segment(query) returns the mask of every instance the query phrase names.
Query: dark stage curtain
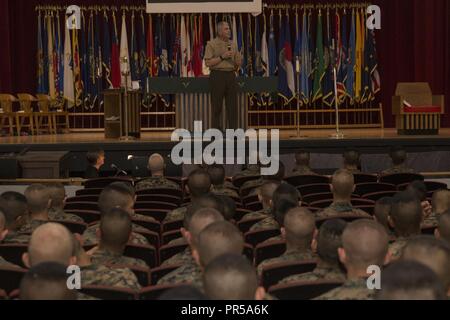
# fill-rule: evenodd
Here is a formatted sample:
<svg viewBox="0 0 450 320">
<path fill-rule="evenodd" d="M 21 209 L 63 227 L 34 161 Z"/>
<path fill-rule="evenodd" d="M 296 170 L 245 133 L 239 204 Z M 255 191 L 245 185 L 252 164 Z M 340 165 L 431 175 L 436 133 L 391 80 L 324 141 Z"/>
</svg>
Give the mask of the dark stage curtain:
<svg viewBox="0 0 450 320">
<path fill-rule="evenodd" d="M 384 107 L 384 113 L 385 123 L 388 128 L 394 126 L 394 120 L 391 114 L 391 98 L 394 93 L 397 82 L 409 82 L 422 81 L 430 83 L 433 92 L 437 94 L 445 94 L 447 103 L 443 126 L 450 127 L 450 0 L 374 0 L 382 9 L 382 30 L 377 32 L 377 46 L 382 89 L 380 97 Z M 37 26 L 36 13 L 34 7 L 39 4 L 49 4 L 66 5 L 70 4 L 87 5 L 93 4 L 106 5 L 141 5 L 143 0 L 97 0 L 93 1 L 81 0 L 76 1 L 36 0 L 0 0 L 0 10 L 2 17 L 0 21 L 0 92 L 9 92 L 13 93 L 24 92 L 34 93 L 36 89 L 36 40 Z M 279 1 L 272 0 L 268 3 L 322 3 L 349 2 L 353 1 L 332 1 L 328 0 L 302 1 L 287 0 Z"/>
</svg>

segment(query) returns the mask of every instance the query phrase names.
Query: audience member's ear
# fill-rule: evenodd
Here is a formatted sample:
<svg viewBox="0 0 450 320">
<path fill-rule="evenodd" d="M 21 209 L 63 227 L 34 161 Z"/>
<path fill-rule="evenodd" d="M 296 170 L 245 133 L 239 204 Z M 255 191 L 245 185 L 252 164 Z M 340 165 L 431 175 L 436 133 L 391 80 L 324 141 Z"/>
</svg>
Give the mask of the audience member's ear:
<svg viewBox="0 0 450 320">
<path fill-rule="evenodd" d="M 269 206 L 272 208 L 273 207 L 273 203 L 272 198 L 269 202 Z"/>
<path fill-rule="evenodd" d="M 347 260 L 346 252 L 345 252 L 344 248 L 338 248 L 338 252 L 339 260 L 341 263 L 345 265 Z"/>
<path fill-rule="evenodd" d="M 186 194 L 190 195 L 190 192 L 188 184 L 186 182 L 185 187 Z"/>
<path fill-rule="evenodd" d="M 388 265 L 391 262 L 392 258 L 392 254 L 390 250 L 388 248 L 388 250 L 385 257 L 384 262 L 384 266 Z"/>
<path fill-rule="evenodd" d="M 331 193 L 333 193 L 334 192 L 333 185 L 330 183 L 329 185 Z"/>
<path fill-rule="evenodd" d="M 311 248 L 312 252 L 317 253 L 317 251 L 318 243 L 316 238 L 313 238 L 311 244 Z"/>
<path fill-rule="evenodd" d="M 200 257 L 197 249 L 193 248 L 192 251 L 192 256 L 194 259 L 194 260 L 198 266 L 201 266 Z"/>
<path fill-rule="evenodd" d="M 434 231 L 434 234 L 435 238 L 440 239 L 441 239 L 441 236 L 439 231 L 437 227 Z"/>
<path fill-rule="evenodd" d="M 78 233 L 74 233 L 75 240 L 79 242 L 79 243 L 82 248 L 84 245 L 84 241 L 82 235 L 81 235 Z"/>
<path fill-rule="evenodd" d="M 356 184 L 354 184 L 352 189 L 352 193 L 354 193 L 356 189 Z"/>
<path fill-rule="evenodd" d="M 190 232 L 186 229 L 185 228 L 181 228 L 180 230 L 183 237 L 189 245 L 191 244 L 192 236 Z"/>
<path fill-rule="evenodd" d="M 319 234 L 319 230 L 316 228 L 313 233 L 312 242 L 315 241 L 316 241 L 317 244 L 317 239 Z"/>
<path fill-rule="evenodd" d="M 264 288 L 264 287 L 259 286 L 261 287 L 258 287 L 255 293 L 255 299 L 256 301 L 260 301 L 264 299 L 266 294 L 266 292 Z"/>
<path fill-rule="evenodd" d="M 47 205 L 47 209 L 51 208 L 52 206 L 52 199 L 49 199 Z"/>
<path fill-rule="evenodd" d="M 261 202 L 263 201 L 263 199 L 260 193 L 258 191 L 257 193 L 258 201 Z"/>
<path fill-rule="evenodd" d="M 24 264 L 27 268 L 31 268 L 31 265 L 28 252 L 24 252 L 22 256 L 22 260 Z"/>
<path fill-rule="evenodd" d="M 2 241 L 6 236 L 9 232 L 9 231 L 8 229 L 4 229 L 0 234 L 0 241 Z"/>
<path fill-rule="evenodd" d="M 392 216 L 388 216 L 388 223 L 391 228 L 395 228 L 395 224 L 392 218 L 390 217 Z"/>
<path fill-rule="evenodd" d="M 69 266 L 72 266 L 77 265 L 77 258 L 76 256 L 72 256 L 71 258 L 70 256 L 69 262 Z"/>
<path fill-rule="evenodd" d="M 285 227 L 281 227 L 280 229 L 282 238 L 285 239 L 286 239 L 286 231 Z"/>
</svg>

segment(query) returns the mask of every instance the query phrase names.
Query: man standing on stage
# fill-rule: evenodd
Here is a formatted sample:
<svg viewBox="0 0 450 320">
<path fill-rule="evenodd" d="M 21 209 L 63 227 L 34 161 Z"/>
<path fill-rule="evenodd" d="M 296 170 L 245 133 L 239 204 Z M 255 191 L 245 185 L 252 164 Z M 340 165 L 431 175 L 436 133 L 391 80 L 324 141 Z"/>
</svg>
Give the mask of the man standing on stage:
<svg viewBox="0 0 450 320">
<path fill-rule="evenodd" d="M 211 93 L 212 115 L 212 128 L 225 130 L 222 127 L 222 113 L 223 99 L 225 98 L 227 121 L 227 128 L 233 129 L 237 129 L 238 123 L 237 96 L 238 87 L 237 89 L 236 72 L 242 63 L 242 58 L 235 44 L 230 40 L 231 34 L 230 26 L 227 22 L 223 21 L 218 23 L 217 28 L 217 37 L 207 43 L 206 51 L 204 56 L 206 64 L 211 69 L 210 77 Z"/>
</svg>

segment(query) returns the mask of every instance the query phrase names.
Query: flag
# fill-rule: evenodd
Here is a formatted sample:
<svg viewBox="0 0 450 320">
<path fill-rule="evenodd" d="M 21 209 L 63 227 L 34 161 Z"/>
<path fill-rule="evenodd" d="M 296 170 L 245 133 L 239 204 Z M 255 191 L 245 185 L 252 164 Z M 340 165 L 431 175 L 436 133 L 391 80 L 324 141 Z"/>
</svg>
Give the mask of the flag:
<svg viewBox="0 0 450 320">
<path fill-rule="evenodd" d="M 128 39 L 126 22 L 125 11 L 122 16 L 122 26 L 120 44 L 120 64 L 121 82 L 121 86 L 124 87 L 132 88 L 130 69 L 130 60 L 128 46 Z"/>
<path fill-rule="evenodd" d="M 175 15 L 171 15 L 170 22 L 170 30 L 169 61 L 169 68 L 171 72 L 171 76 L 178 77 L 179 75 L 179 67 L 178 63 L 179 59 L 180 39 L 179 28 L 178 30 L 179 24 L 179 18 Z"/>
<path fill-rule="evenodd" d="M 187 50 L 186 54 L 187 58 L 187 76 L 190 77 L 194 77 L 194 74 L 192 57 L 193 47 L 192 49 L 191 33 L 188 31 L 192 30 L 193 24 L 193 15 L 190 15 L 186 21 L 186 46 Z"/>
<path fill-rule="evenodd" d="M 270 19 L 270 23 L 269 44 L 269 72 L 270 76 L 273 76 L 277 74 L 278 68 L 277 50 L 277 46 L 275 38 L 274 23 L 274 17 L 273 12 L 271 12 Z"/>
<path fill-rule="evenodd" d="M 153 21 L 152 16 L 153 15 L 149 14 L 148 28 L 147 33 L 147 60 L 149 75 L 151 77 L 156 76 L 156 68 L 155 59 L 156 61 L 155 54 L 154 40 L 153 25 Z"/>
<path fill-rule="evenodd" d="M 356 102 L 360 102 L 362 94 L 362 89 L 363 82 L 362 84 L 363 62 L 363 54 L 364 50 L 363 46 L 364 40 L 364 29 L 361 28 L 361 20 L 362 18 L 359 11 L 357 9 L 356 16 L 356 49 L 355 72 L 355 98 Z"/>
<path fill-rule="evenodd" d="M 253 46 L 252 25 L 251 20 L 251 16 L 252 15 L 248 14 L 247 19 L 247 31 L 246 36 L 245 47 L 246 67 L 245 74 L 248 78 L 253 76 Z"/>
<path fill-rule="evenodd" d="M 332 106 L 335 97 L 334 90 L 334 72 L 333 68 L 335 67 L 334 62 L 334 43 L 332 26 L 336 24 L 331 23 L 329 10 L 327 10 L 326 33 L 326 39 L 325 43 L 324 52 L 325 73 L 323 83 L 323 103 L 328 106 Z"/>
<path fill-rule="evenodd" d="M 61 30 L 60 25 L 60 17 L 57 13 L 56 17 L 55 30 L 55 53 L 56 51 L 54 66 L 55 64 L 55 72 L 56 94 L 59 99 L 63 96 L 64 82 L 64 77 L 63 73 L 64 67 L 64 48 L 62 42 Z"/>
<path fill-rule="evenodd" d="M 86 64 L 89 69 L 87 79 L 84 83 L 85 98 L 84 100 L 85 104 L 85 108 L 92 108 L 95 97 L 95 87 L 96 83 L 95 81 L 96 75 L 95 54 L 94 21 L 93 11 L 91 11 L 89 19 L 88 30 L 87 45 L 86 50 L 87 48 L 87 60 Z"/>
<path fill-rule="evenodd" d="M 295 29 L 296 33 L 295 36 L 295 41 L 294 54 L 296 66 L 295 65 L 296 72 L 297 70 L 297 61 L 298 63 L 300 62 L 301 52 L 301 29 L 300 31 L 301 26 L 300 25 L 298 12 L 296 9 L 295 14 Z M 307 36 L 306 34 L 303 36 Z M 297 78 L 296 81 L 297 83 Z"/>
<path fill-rule="evenodd" d="M 263 70 L 263 76 L 265 77 L 269 77 L 270 73 L 269 66 L 269 53 L 267 39 L 267 26 L 266 15 L 264 15 L 263 18 L 264 27 L 261 42 L 261 62 Z"/>
<path fill-rule="evenodd" d="M 337 47 L 337 83 L 338 99 L 338 103 L 342 103 L 345 98 L 347 93 L 345 84 L 347 76 L 347 60 L 348 46 L 347 41 L 348 37 L 347 32 L 347 19 L 345 9 L 344 11 L 344 15 L 342 19 L 341 18 L 338 11 L 336 11 L 336 19 Z"/>
<path fill-rule="evenodd" d="M 292 100 L 295 94 L 295 85 L 293 63 L 292 58 L 292 52 L 290 32 L 289 17 L 287 14 L 284 23 L 283 23 L 281 14 L 280 17 L 280 35 L 279 62 L 278 71 L 279 81 L 278 85 L 279 95 L 284 99 L 284 103 L 287 104 Z"/>
<path fill-rule="evenodd" d="M 103 33 L 102 60 L 102 64 L 104 71 L 104 75 L 106 83 L 108 88 L 113 88 L 113 85 L 111 79 L 112 60 L 111 57 L 111 39 L 109 21 L 106 11 L 104 11 L 103 22 Z"/>
<path fill-rule="evenodd" d="M 95 106 L 97 99 L 98 101 L 98 105 L 101 106 L 103 105 L 103 97 L 102 93 L 103 89 L 103 85 L 102 81 L 103 77 L 102 56 L 102 45 L 100 39 L 100 21 L 99 12 L 96 12 L 95 19 L 95 34 L 94 38 L 95 50 L 95 76 L 94 99 L 91 108 Z"/>
<path fill-rule="evenodd" d="M 237 23 L 235 14 L 233 14 L 232 21 L 232 40 L 236 48 L 237 48 L 238 39 L 237 30 Z"/>
<path fill-rule="evenodd" d="M 194 16 L 194 25 L 193 40 L 194 38 L 193 45 L 192 64 L 193 72 L 195 77 L 198 77 L 202 75 L 202 63 L 203 65 L 202 56 L 202 45 L 201 41 L 200 36 L 202 32 L 202 21 L 201 16 L 197 17 L 198 16 Z"/>
<path fill-rule="evenodd" d="M 76 93 L 77 99 L 77 106 L 85 102 L 87 94 L 87 90 L 89 83 L 89 78 L 90 74 L 89 71 L 92 66 L 90 65 L 89 60 L 88 44 L 87 39 L 88 31 L 88 27 L 86 27 L 86 20 L 82 10 L 82 27 L 77 33 L 80 39 L 79 42 L 79 46 L 78 63 L 80 71 L 79 84 L 80 85 L 75 88 L 79 87 L 80 91 Z M 74 74 L 75 80 L 77 83 L 76 76 L 76 70 L 74 65 Z M 75 58 L 75 52 L 74 54 L 74 60 Z M 88 21 L 87 25 L 89 25 Z M 77 65 L 77 63 L 74 64 Z"/>
<path fill-rule="evenodd" d="M 355 15 L 354 8 L 352 11 L 350 32 L 348 46 L 348 51 L 346 67 L 347 71 L 347 76 L 345 84 L 346 88 L 347 95 L 348 95 L 352 104 L 354 100 L 354 85 L 355 73 L 356 47 L 356 32 Z"/>
<path fill-rule="evenodd" d="M 302 97 L 305 104 L 309 104 L 310 92 L 310 75 L 312 71 L 311 61 L 310 56 L 310 52 L 308 36 L 308 16 L 306 10 L 303 15 L 302 30 L 301 58 L 301 66 L 300 75 L 301 73 L 300 85 Z"/>
<path fill-rule="evenodd" d="M 143 12 L 141 10 L 139 29 L 139 62 L 138 67 L 139 73 L 140 85 L 142 89 L 145 89 L 147 81 L 148 76 L 147 53 L 147 49 L 146 44 L 147 46 L 145 35 L 145 20 Z"/>
<path fill-rule="evenodd" d="M 187 36 L 185 18 L 184 14 L 181 15 L 180 28 L 180 41 L 181 61 L 181 77 L 187 77 L 188 75 L 187 69 L 188 65 L 187 44 Z"/>
<path fill-rule="evenodd" d="M 83 84 L 81 76 L 80 55 L 78 36 L 78 32 L 75 28 L 73 31 L 72 41 L 73 67 L 73 74 L 75 86 L 75 105 L 78 106 L 82 104 Z"/>
<path fill-rule="evenodd" d="M 48 45 L 48 68 L 49 90 L 49 94 L 52 99 L 56 98 L 55 79 L 54 58 L 55 54 L 54 47 L 54 31 L 52 17 L 48 15 L 47 22 L 47 29 L 48 37 L 47 35 Z"/>
<path fill-rule="evenodd" d="M 378 70 L 376 47 L 375 30 L 368 30 L 368 47 L 364 49 L 368 52 L 368 63 L 370 74 L 370 80 L 371 84 L 370 93 L 370 99 L 371 101 L 375 99 L 375 95 L 379 92 L 381 87 L 381 83 L 380 76 Z"/>
<path fill-rule="evenodd" d="M 207 14 L 209 15 L 209 40 L 213 40 L 215 37 L 214 32 L 214 28 L 213 19 L 211 13 Z"/>
<path fill-rule="evenodd" d="M 324 51 L 323 44 L 322 21 L 322 15 L 320 9 L 319 11 L 317 24 L 316 45 L 315 66 L 313 89 L 313 102 L 314 102 L 323 97 L 323 79 L 325 74 L 325 70 Z"/>
<path fill-rule="evenodd" d="M 113 21 L 113 29 L 111 55 L 111 77 L 112 87 L 115 88 L 119 88 L 121 84 L 120 63 L 120 58 L 119 39 L 118 34 L 117 23 L 116 18 L 114 10 L 112 13 Z"/>
<path fill-rule="evenodd" d="M 254 57 L 255 61 L 254 76 L 261 76 L 264 74 L 264 70 L 262 60 L 262 46 L 260 32 L 259 21 L 256 16 L 255 19 L 255 33 L 254 37 L 255 41 L 255 52 Z"/>
<path fill-rule="evenodd" d="M 47 92 L 46 88 L 45 87 L 45 80 L 44 71 L 45 67 L 44 54 L 43 38 L 42 29 L 42 22 L 41 11 L 39 11 L 38 18 L 37 44 L 37 74 L 38 84 L 37 93 L 46 94 Z"/>
<path fill-rule="evenodd" d="M 135 15 L 135 11 L 132 11 L 131 24 L 131 56 L 132 54 L 131 62 L 130 67 L 131 65 L 131 77 L 132 81 L 138 81 L 139 79 L 139 50 L 137 42 L 136 22 Z"/>
<path fill-rule="evenodd" d="M 73 67 L 74 63 L 72 55 L 71 39 L 70 38 L 69 28 L 66 27 L 65 30 L 64 56 L 64 99 L 67 100 L 67 104 L 68 108 L 74 107 L 75 101 L 74 88 L 74 84 Z"/>
<path fill-rule="evenodd" d="M 239 51 L 242 58 L 242 63 L 239 69 L 239 74 L 240 76 L 244 76 L 246 72 L 246 58 L 245 54 L 244 33 L 244 27 L 243 22 L 242 15 L 240 12 L 239 16 L 238 29 L 238 42 L 237 46 Z"/>
</svg>

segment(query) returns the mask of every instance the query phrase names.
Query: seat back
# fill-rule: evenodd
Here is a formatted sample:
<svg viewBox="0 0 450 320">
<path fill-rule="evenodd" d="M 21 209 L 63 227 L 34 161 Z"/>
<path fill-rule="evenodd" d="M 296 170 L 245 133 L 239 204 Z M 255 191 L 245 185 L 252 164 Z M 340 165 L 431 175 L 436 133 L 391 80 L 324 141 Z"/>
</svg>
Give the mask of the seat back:
<svg viewBox="0 0 450 320">
<path fill-rule="evenodd" d="M 165 202 L 159 201 L 143 201 L 139 202 L 135 202 L 135 209 L 158 209 L 169 210 L 173 210 L 178 208 L 178 205 L 174 203 Z"/>
<path fill-rule="evenodd" d="M 373 200 L 371 201 L 376 201 L 384 197 L 392 197 L 398 192 L 396 191 L 379 191 L 381 192 L 376 192 L 365 194 L 361 197 L 364 199 Z"/>
<path fill-rule="evenodd" d="M 273 265 L 269 265 L 263 268 L 261 279 L 261 285 L 267 289 L 274 285 L 276 285 L 282 280 L 292 275 L 301 274 L 313 271 L 318 263 L 314 260 L 309 260 L 305 261 L 300 261 L 292 262 L 278 263 Z"/>
<path fill-rule="evenodd" d="M 292 185 L 296 187 L 299 187 L 304 185 L 319 184 L 326 184 L 330 183 L 330 179 L 329 178 L 325 176 L 315 175 L 297 175 L 295 176 L 291 176 L 284 179 L 287 182 Z"/>
<path fill-rule="evenodd" d="M 97 202 L 67 202 L 64 207 L 64 211 L 71 210 L 82 210 L 95 211 L 99 211 L 98 205 Z"/>
<path fill-rule="evenodd" d="M 32 107 L 32 102 L 37 101 L 37 99 L 33 96 L 29 94 L 25 93 L 21 93 L 17 94 L 20 106 L 20 109 L 26 113 L 30 113 L 33 112 Z"/>
<path fill-rule="evenodd" d="M 138 214 L 146 216 L 152 217 L 156 220 L 160 222 L 162 222 L 165 218 L 170 210 L 164 209 L 135 209 L 135 213 Z"/>
<path fill-rule="evenodd" d="M 162 294 L 171 289 L 179 287 L 184 285 L 186 284 L 176 284 L 174 285 L 163 285 L 151 286 L 143 289 L 139 292 L 138 297 L 139 300 L 157 300 Z"/>
<path fill-rule="evenodd" d="M 264 260 L 273 258 L 278 257 L 283 254 L 286 250 L 286 243 L 283 239 L 282 241 L 276 241 L 268 243 L 262 243 L 257 245 L 255 249 L 255 265 L 259 265 Z"/>
<path fill-rule="evenodd" d="M 6 260 L 14 264 L 25 268 L 26 267 L 23 263 L 22 258 L 23 253 L 27 252 L 28 248 L 28 244 L 0 244 L 0 256 L 4 258 Z"/>
<path fill-rule="evenodd" d="M 94 195 L 96 195 L 98 197 L 103 190 L 102 188 L 89 188 L 87 189 L 81 189 L 76 191 L 76 196 Z"/>
<path fill-rule="evenodd" d="M 159 222 L 155 222 L 146 220 L 136 219 L 132 219 L 132 222 L 152 232 L 159 234 L 161 233 L 161 225 Z"/>
<path fill-rule="evenodd" d="M 137 195 L 137 202 L 164 202 L 173 203 L 179 205 L 181 204 L 181 198 L 177 196 L 162 194 L 139 194 L 141 195 Z"/>
<path fill-rule="evenodd" d="M 39 111 L 44 112 L 49 112 L 50 110 L 51 97 L 48 95 L 42 94 L 38 94 L 36 95 L 38 102 L 39 103 L 37 103 Z"/>
<path fill-rule="evenodd" d="M 98 202 L 99 195 L 78 195 L 80 196 L 71 197 L 66 199 L 66 203 L 75 202 Z"/>
<path fill-rule="evenodd" d="M 17 98 L 12 95 L 8 94 L 0 94 L 0 106 L 3 110 L 4 113 L 9 113 L 13 112 L 12 104 L 17 101 Z"/>
<path fill-rule="evenodd" d="M 260 243 L 264 242 L 264 241 L 276 236 L 279 236 L 281 232 L 280 233 L 280 229 L 266 229 L 268 230 L 251 231 L 246 233 L 245 236 L 245 242 L 253 246 L 255 246 Z"/>
<path fill-rule="evenodd" d="M 264 218 L 259 217 L 261 218 L 257 218 L 242 220 L 237 223 L 237 225 L 238 229 L 243 233 L 244 233 L 248 232 L 253 225 L 260 221 L 264 219 Z"/>
<path fill-rule="evenodd" d="M 180 228 L 182 228 L 184 224 L 184 220 L 175 220 L 177 221 L 172 221 L 163 223 L 162 226 L 162 232 L 164 233 L 172 231 L 179 231 Z"/>
<path fill-rule="evenodd" d="M 94 222 L 100 221 L 101 217 L 100 212 L 98 211 L 85 210 L 67 209 L 63 210 L 67 213 L 76 215 L 82 218 L 85 223 L 90 224 Z"/>
<path fill-rule="evenodd" d="M 372 183 L 361 183 L 356 185 L 354 194 L 355 193 L 361 196 L 365 194 L 374 193 L 372 192 L 391 191 L 396 191 L 396 186 L 392 184 L 384 183 L 376 183 L 370 182 Z"/>
<path fill-rule="evenodd" d="M 311 194 L 326 193 L 331 193 L 330 185 L 328 184 L 321 183 L 317 184 L 314 184 L 304 185 L 297 188 L 300 193 L 303 197 L 307 196 Z"/>
<path fill-rule="evenodd" d="M 261 177 L 258 175 L 254 175 L 256 176 L 246 176 L 238 177 L 234 178 L 232 182 L 235 187 L 240 188 L 247 182 L 250 181 L 259 179 Z"/>
<path fill-rule="evenodd" d="M 132 244 L 128 244 L 125 249 L 124 254 L 126 256 L 143 260 L 145 262 L 146 262 L 149 267 L 150 268 L 154 268 L 157 264 L 157 256 L 155 248 L 149 246 Z"/>
<path fill-rule="evenodd" d="M 397 186 L 405 183 L 409 183 L 417 180 L 422 181 L 425 179 L 422 175 L 413 173 L 395 173 L 397 174 L 393 174 L 382 176 L 380 178 L 380 182 L 388 183 L 393 184 Z"/>
<path fill-rule="evenodd" d="M 182 238 L 182 235 L 180 230 L 173 230 L 175 231 L 170 231 L 163 234 L 162 237 L 162 245 L 163 245 L 167 244 L 173 240 L 177 239 Z"/>
<path fill-rule="evenodd" d="M 177 264 L 177 265 L 166 266 L 162 267 L 154 268 L 150 270 L 150 285 L 155 286 L 157 285 L 158 281 L 166 275 L 182 266 L 181 264 Z"/>
<path fill-rule="evenodd" d="M 349 223 L 356 220 L 361 219 L 368 219 L 357 215 L 337 215 L 335 216 L 329 217 L 316 219 L 316 224 L 317 228 L 321 228 L 319 227 L 326 221 L 332 219 L 341 219 Z"/>
<path fill-rule="evenodd" d="M 117 177 L 111 177 L 107 178 L 100 178 L 92 179 L 85 181 L 84 185 L 86 189 L 90 189 L 93 188 L 98 189 L 102 189 L 109 185 L 110 184 L 116 182 L 126 182 L 132 184 L 132 180 L 130 178 L 124 177 L 123 178 Z"/>
<path fill-rule="evenodd" d="M 353 174 L 354 178 L 354 182 L 355 184 L 366 183 L 373 183 L 377 182 L 378 178 L 376 175 L 367 174 L 361 173 L 356 173 L 358 174 Z"/>
<path fill-rule="evenodd" d="M 182 198 L 183 194 L 181 190 L 170 188 L 151 188 L 149 189 L 143 189 L 136 192 L 137 196 L 142 195 L 161 194 L 173 196 L 180 198 Z"/>
<path fill-rule="evenodd" d="M 179 253 L 183 252 L 188 246 L 187 244 L 178 244 L 174 245 L 164 245 L 160 247 L 159 252 L 159 260 L 161 264 L 165 261 L 169 259 Z"/>
<path fill-rule="evenodd" d="M 308 300 L 313 299 L 325 293 L 342 285 L 342 282 L 334 281 L 316 281 L 314 282 L 297 282 L 288 284 L 278 285 L 273 286 L 269 288 L 269 293 L 277 298 L 281 300 Z"/>
<path fill-rule="evenodd" d="M 52 222 L 61 224 L 65 226 L 71 233 L 76 234 L 74 233 L 82 235 L 85 231 L 87 227 L 88 226 L 84 223 L 68 221 L 62 220 L 58 220 L 60 221 L 50 221 Z"/>
</svg>

